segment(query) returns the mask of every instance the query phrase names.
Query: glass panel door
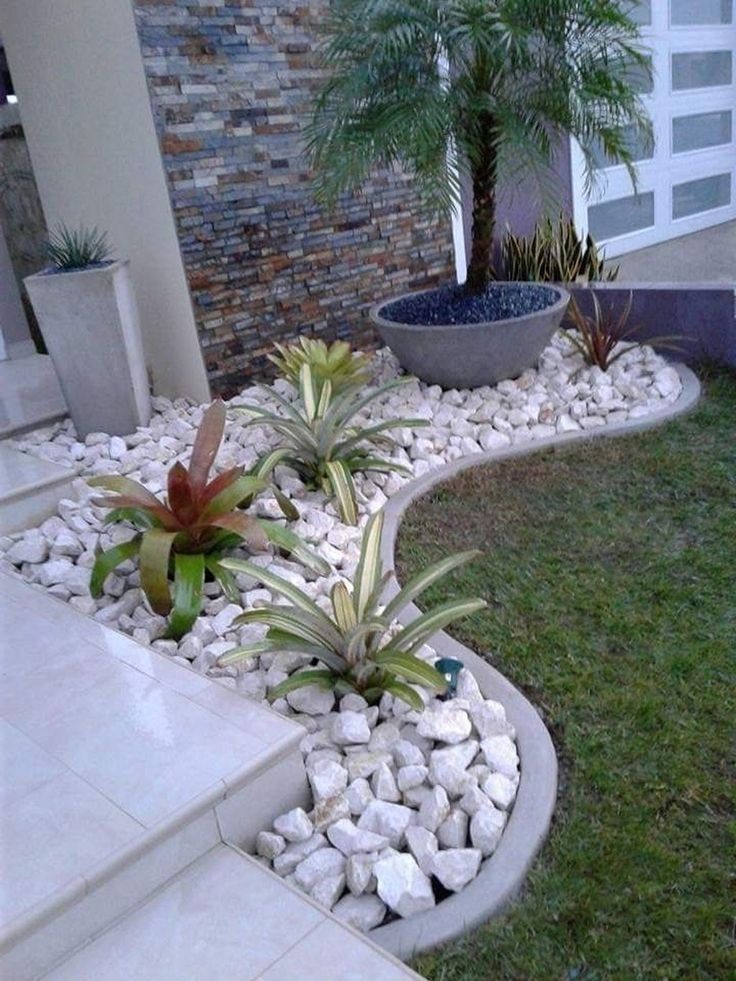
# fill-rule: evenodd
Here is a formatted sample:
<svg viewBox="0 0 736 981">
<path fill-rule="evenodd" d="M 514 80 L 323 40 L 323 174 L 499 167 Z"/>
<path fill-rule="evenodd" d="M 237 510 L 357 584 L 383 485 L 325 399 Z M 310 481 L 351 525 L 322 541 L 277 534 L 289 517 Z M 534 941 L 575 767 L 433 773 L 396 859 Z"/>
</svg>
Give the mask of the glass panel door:
<svg viewBox="0 0 736 981">
<path fill-rule="evenodd" d="M 575 219 L 582 233 L 590 229 L 610 257 L 736 218 L 736 13 L 734 0 L 651 0 L 631 4 L 632 16 L 641 26 L 642 42 L 651 57 L 654 76 L 653 88 L 642 97 L 653 124 L 654 147 L 644 147 L 632 132 L 626 136 L 637 160 L 638 196 L 624 167 L 612 164 L 601 152 L 595 155 L 600 178 L 594 191 L 586 196 L 581 153 L 573 144 L 573 190 Z"/>
</svg>

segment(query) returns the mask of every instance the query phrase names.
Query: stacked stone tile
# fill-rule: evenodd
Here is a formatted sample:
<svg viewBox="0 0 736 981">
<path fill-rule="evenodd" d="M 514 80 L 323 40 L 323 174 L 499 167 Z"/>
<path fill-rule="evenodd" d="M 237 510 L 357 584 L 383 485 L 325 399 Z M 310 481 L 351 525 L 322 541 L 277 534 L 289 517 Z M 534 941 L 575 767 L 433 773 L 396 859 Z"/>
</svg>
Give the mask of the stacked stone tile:
<svg viewBox="0 0 736 981">
<path fill-rule="evenodd" d="M 214 389 L 225 395 L 242 386 L 243 377 L 267 374 L 266 354 L 274 343 L 308 331 L 328 338 L 349 337 L 356 345 L 370 347 L 375 339 L 364 309 L 373 301 L 408 289 L 433 284 L 451 274 L 450 230 L 423 216 L 407 176 L 379 174 L 361 194 L 344 199 L 332 215 L 316 203 L 304 153 L 303 130 L 323 74 L 317 66 L 315 30 L 324 7 L 323 0 L 275 5 L 263 0 L 227 0 L 208 4 L 191 0 L 134 0 L 143 59 L 184 261 L 208 371 Z"/>
</svg>

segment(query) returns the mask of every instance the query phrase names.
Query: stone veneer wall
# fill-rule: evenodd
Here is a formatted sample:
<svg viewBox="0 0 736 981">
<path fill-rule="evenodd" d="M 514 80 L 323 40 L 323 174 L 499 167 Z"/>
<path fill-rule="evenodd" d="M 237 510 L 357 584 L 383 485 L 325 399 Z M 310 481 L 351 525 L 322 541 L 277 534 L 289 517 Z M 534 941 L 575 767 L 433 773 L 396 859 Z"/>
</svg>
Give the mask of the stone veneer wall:
<svg viewBox="0 0 736 981">
<path fill-rule="evenodd" d="M 241 386 L 244 377 L 267 374 L 266 355 L 273 342 L 306 333 L 348 338 L 361 347 L 376 342 L 364 309 L 377 299 L 447 278 L 452 272 L 450 228 L 423 218 L 407 177 L 382 176 L 331 215 L 316 205 L 302 150 L 302 131 L 321 72 L 316 68 L 314 30 L 324 3 L 238 0 L 205 3 L 194 0 L 133 0 L 145 69 L 184 260 L 208 373 L 214 390 L 227 395 Z"/>
</svg>

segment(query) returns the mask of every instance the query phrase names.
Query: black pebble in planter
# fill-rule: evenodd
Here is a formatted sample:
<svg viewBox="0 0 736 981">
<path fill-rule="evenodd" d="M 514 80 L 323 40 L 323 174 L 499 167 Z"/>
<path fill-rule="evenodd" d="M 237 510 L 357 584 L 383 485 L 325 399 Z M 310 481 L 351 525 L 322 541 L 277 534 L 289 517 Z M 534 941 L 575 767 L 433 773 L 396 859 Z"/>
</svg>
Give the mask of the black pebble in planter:
<svg viewBox="0 0 736 981">
<path fill-rule="evenodd" d="M 397 299 L 375 305 L 370 312 L 371 319 L 403 368 L 430 384 L 438 384 L 445 388 L 474 388 L 513 378 L 537 364 L 540 355 L 559 326 L 569 301 L 569 294 L 561 288 L 524 283 L 496 282 L 480 295 L 469 295 L 456 286 L 402 295 Z"/>
</svg>

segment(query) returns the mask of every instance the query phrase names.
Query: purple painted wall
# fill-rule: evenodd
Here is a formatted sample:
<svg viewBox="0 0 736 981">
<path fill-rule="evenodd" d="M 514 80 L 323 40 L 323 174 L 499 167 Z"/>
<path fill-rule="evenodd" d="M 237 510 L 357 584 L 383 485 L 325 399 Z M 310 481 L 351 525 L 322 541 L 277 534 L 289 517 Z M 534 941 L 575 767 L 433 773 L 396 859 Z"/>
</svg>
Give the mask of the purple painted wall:
<svg viewBox="0 0 736 981">
<path fill-rule="evenodd" d="M 594 287 L 603 309 L 623 310 L 631 290 L 633 299 L 629 323 L 637 328 L 633 336 L 636 340 L 645 341 L 653 337 L 665 335 L 678 335 L 678 350 L 674 352 L 665 348 L 661 352 L 677 359 L 692 363 L 710 360 L 736 368 L 736 314 L 734 289 L 727 286 L 722 287 L 711 284 L 616 283 L 595 283 Z M 589 313 L 592 306 L 589 287 L 567 286 L 583 311 Z"/>
<path fill-rule="evenodd" d="M 517 188 L 506 188 L 500 196 L 497 221 L 498 237 L 502 235 L 506 222 L 516 235 L 530 235 L 545 210 L 553 217 L 561 211 L 572 216 L 573 204 L 571 158 L 569 140 L 564 140 L 557 153 L 553 163 L 553 175 L 550 181 L 553 191 L 549 200 L 544 201 L 538 187 L 530 180 L 523 181 Z"/>
</svg>

